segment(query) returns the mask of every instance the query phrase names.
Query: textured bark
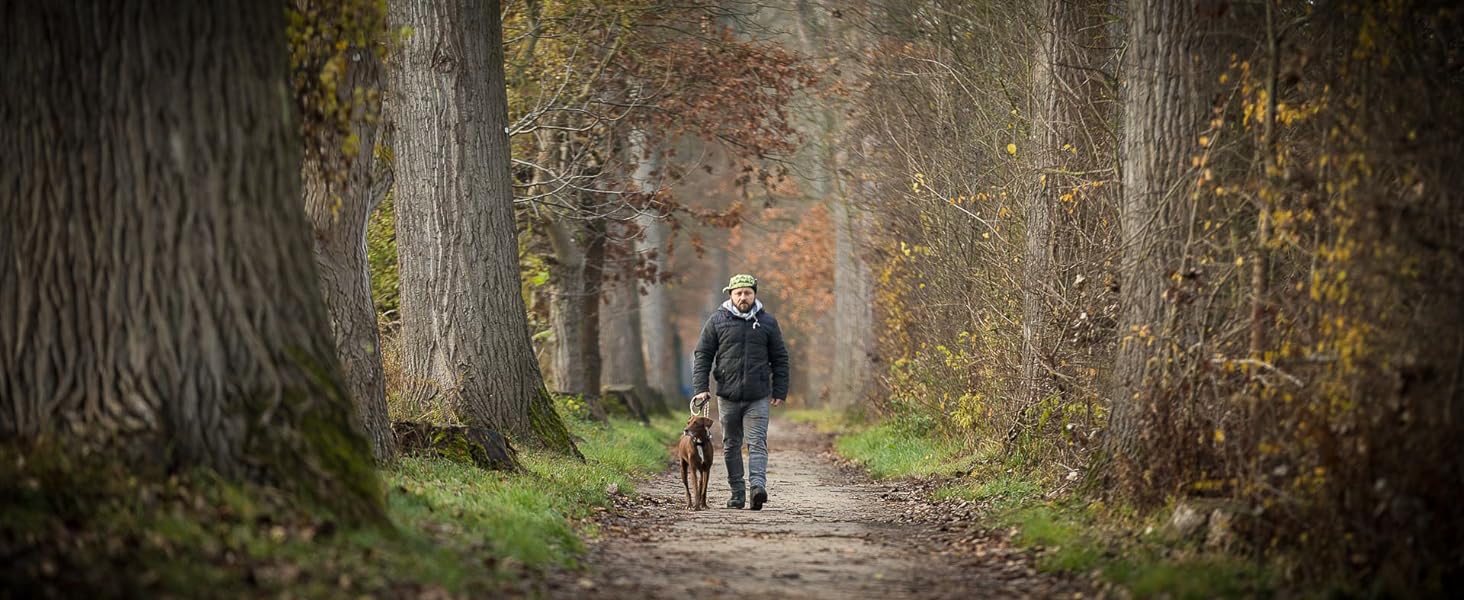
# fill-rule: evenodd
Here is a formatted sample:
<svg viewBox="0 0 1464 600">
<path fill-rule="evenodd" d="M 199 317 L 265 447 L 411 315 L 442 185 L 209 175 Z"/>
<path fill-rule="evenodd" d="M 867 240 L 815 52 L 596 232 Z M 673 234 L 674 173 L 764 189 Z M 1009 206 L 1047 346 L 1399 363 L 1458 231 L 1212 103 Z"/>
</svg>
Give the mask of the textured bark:
<svg viewBox="0 0 1464 600">
<path fill-rule="evenodd" d="M 667 284 L 663 279 L 667 261 L 669 227 L 656 212 L 646 212 L 637 217 L 636 221 L 643 231 L 636 243 L 636 250 L 657 273 L 657 281 L 646 283 L 646 294 L 641 299 L 640 312 L 647 378 L 652 391 L 664 398 L 676 397 L 680 395 L 678 357 L 674 352 L 673 332 L 671 318 L 671 301 Z M 648 146 L 648 138 L 643 132 L 632 132 L 630 149 L 636 168 L 632 176 L 635 186 L 644 193 L 653 194 L 659 190 L 658 172 L 660 168 L 659 156 Z"/>
<path fill-rule="evenodd" d="M 1165 361 L 1163 353 L 1171 343 L 1185 344 L 1169 331 L 1179 304 L 1165 298 L 1175 274 L 1184 274 L 1185 239 L 1194 209 L 1189 191 L 1191 157 L 1197 153 L 1196 133 L 1207 116 L 1206 98 L 1201 91 L 1214 82 L 1214 69 L 1202 43 L 1208 22 L 1189 4 L 1162 0 L 1130 0 L 1127 10 L 1130 21 L 1124 70 L 1128 81 L 1124 103 L 1123 194 L 1120 219 L 1122 248 L 1119 335 L 1126 339 L 1119 348 L 1115 370 L 1110 450 L 1129 468 L 1124 478 L 1140 486 L 1152 441 L 1147 436 L 1176 417 L 1171 395 L 1145 393 Z"/>
<path fill-rule="evenodd" d="M 283 6 L 256 3 L 214 2 L 177 3 L 9 3 L 0 15 L 4 80 L 24 91 L 0 98 L 0 144 L 8 153 L 0 168 L 0 303 L 10 314 L 0 321 L 0 437 L 76 436 L 81 443 L 63 447 L 110 446 L 117 456 L 178 468 L 206 467 L 230 477 L 282 485 L 352 519 L 381 517 L 380 489 L 366 442 L 352 425 L 352 408 L 330 338 L 300 199 L 300 148 L 291 108 Z"/>
<path fill-rule="evenodd" d="M 1026 407 L 1060 392 L 1061 360 L 1056 359 L 1063 342 L 1059 322 L 1077 315 L 1055 314 L 1054 301 L 1078 304 L 1077 293 L 1066 288 L 1075 275 L 1093 279 L 1094 275 L 1084 269 L 1096 262 L 1080 240 L 1101 236 L 1093 220 L 1082 217 L 1099 212 L 1102 198 L 1090 190 L 1066 206 L 1061 198 L 1086 181 L 1084 175 L 1104 167 L 1099 161 L 1102 134 L 1105 115 L 1100 114 L 1098 81 L 1104 57 L 1106 0 L 1047 0 L 1042 9 L 1043 25 L 1034 78 L 1033 155 L 1040 174 L 1039 185 L 1025 207 L 1025 253 L 1023 265 L 1023 381 Z"/>
<path fill-rule="evenodd" d="M 320 131 L 321 138 L 307 138 L 307 142 L 320 144 L 318 159 L 306 159 L 302 169 L 305 210 L 314 231 L 314 252 L 335 345 L 362 429 L 373 443 L 373 455 L 379 464 L 392 460 L 396 445 L 388 422 L 379 334 L 371 290 L 365 234 L 368 217 L 383 191 L 376 183 L 373 154 L 378 129 L 373 119 L 381 107 L 368 92 L 381 89 L 381 61 L 372 49 L 354 46 L 348 49 L 343 76 L 338 85 L 337 98 L 346 106 L 354 105 L 349 132 L 356 137 L 356 156 L 346 156 L 343 136 Z M 359 104 L 353 97 L 358 89 L 369 100 Z"/>
<path fill-rule="evenodd" d="M 408 393 L 419 399 L 430 397 L 448 403 L 467 424 L 501 430 L 519 443 L 578 454 L 553 406 L 532 351 L 518 272 L 501 36 L 499 3 L 462 0 L 408 0 L 389 4 L 389 17 L 393 30 L 408 29 L 414 33 L 404 42 L 392 70 L 391 116 L 395 128 L 396 212 L 401 281 L 402 330 Z"/>
</svg>

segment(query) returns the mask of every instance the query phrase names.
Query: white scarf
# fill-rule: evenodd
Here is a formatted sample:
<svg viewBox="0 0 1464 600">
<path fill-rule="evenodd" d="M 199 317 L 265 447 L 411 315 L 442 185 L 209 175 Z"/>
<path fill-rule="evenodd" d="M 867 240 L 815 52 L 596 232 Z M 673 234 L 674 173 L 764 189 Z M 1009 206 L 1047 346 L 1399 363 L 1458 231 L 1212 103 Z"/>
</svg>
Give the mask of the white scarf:
<svg viewBox="0 0 1464 600">
<path fill-rule="evenodd" d="M 752 321 L 755 329 L 758 325 L 756 318 L 756 314 L 762 310 L 763 306 L 760 300 L 756 300 L 751 310 L 746 313 L 741 312 L 733 303 L 729 298 L 722 304 L 722 308 L 726 309 L 732 315 L 745 320 Z"/>
</svg>

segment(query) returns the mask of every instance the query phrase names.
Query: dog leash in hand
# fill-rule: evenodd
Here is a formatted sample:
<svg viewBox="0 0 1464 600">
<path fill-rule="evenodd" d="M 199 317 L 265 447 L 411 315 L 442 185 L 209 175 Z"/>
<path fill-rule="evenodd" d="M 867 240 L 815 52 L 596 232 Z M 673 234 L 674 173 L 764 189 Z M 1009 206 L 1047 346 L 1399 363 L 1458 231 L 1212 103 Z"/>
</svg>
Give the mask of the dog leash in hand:
<svg viewBox="0 0 1464 600">
<path fill-rule="evenodd" d="M 694 397 L 693 397 L 689 404 L 689 408 L 692 415 L 709 417 L 709 410 L 710 398 L 703 399 L 699 401 Z"/>
</svg>

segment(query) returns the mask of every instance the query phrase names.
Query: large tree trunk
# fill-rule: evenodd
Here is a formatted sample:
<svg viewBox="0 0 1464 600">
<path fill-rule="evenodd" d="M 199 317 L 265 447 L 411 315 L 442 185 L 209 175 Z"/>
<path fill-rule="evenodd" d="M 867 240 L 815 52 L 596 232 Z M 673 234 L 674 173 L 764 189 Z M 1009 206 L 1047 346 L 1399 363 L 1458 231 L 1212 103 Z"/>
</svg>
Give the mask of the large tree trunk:
<svg viewBox="0 0 1464 600">
<path fill-rule="evenodd" d="M 646 294 L 642 297 L 640 313 L 648 382 L 653 392 L 665 399 L 679 396 L 678 357 L 674 352 L 673 330 L 670 293 L 664 278 L 669 258 L 667 254 L 669 229 L 660 215 L 653 210 L 648 210 L 635 218 L 643 233 L 636 243 L 637 251 L 655 272 L 656 280 L 647 283 Z M 649 138 L 644 132 L 636 131 L 631 134 L 630 152 L 637 167 L 632 175 L 634 184 L 643 193 L 650 195 L 659 191 L 660 155 L 649 147 Z"/>
<path fill-rule="evenodd" d="M 1175 282 L 1187 273 L 1185 237 L 1194 211 L 1189 185 L 1193 182 L 1191 157 L 1198 153 L 1197 133 L 1207 116 L 1206 98 L 1201 91 L 1215 82 L 1212 58 L 1202 45 L 1207 24 L 1190 4 L 1166 0 L 1130 0 L 1127 10 L 1130 21 L 1124 71 L 1128 79 L 1124 108 L 1123 179 L 1124 188 L 1120 219 L 1122 248 L 1119 335 L 1125 338 L 1119 349 L 1115 369 L 1110 443 L 1113 454 L 1120 462 L 1120 477 L 1137 489 L 1154 466 L 1150 451 L 1162 446 L 1163 429 L 1170 428 L 1179 417 L 1173 394 L 1149 394 L 1165 362 L 1176 360 L 1170 349 L 1188 345 L 1174 326 L 1185 296 Z"/>
<path fill-rule="evenodd" d="M 350 519 L 381 517 L 381 493 L 366 441 L 352 426 L 352 407 L 335 354 L 309 243 L 310 231 L 300 207 L 300 143 L 292 116 L 283 6 L 265 3 L 189 2 L 161 6 L 144 2 L 9 4 L 0 23 L 5 81 L 26 91 L 0 98 L 0 145 L 8 153 L 0 168 L 0 303 L 10 314 L 0 321 L 0 435 L 8 439 L 68 435 L 80 442 L 61 447 L 110 446 L 118 456 L 181 468 L 206 467 L 229 477 L 282 485 Z"/>
<path fill-rule="evenodd" d="M 346 49 L 343 78 L 337 83 L 336 99 L 351 111 L 349 131 L 314 131 L 306 136 L 306 144 L 313 145 L 303 164 L 304 205 L 314 231 L 314 252 L 338 356 L 341 362 L 361 426 L 373 445 L 373 453 L 379 464 L 392 460 L 396 445 L 388 422 L 379 334 L 372 298 L 365 236 L 367 219 L 389 182 L 375 180 L 373 153 L 377 135 L 376 119 L 380 110 L 381 61 L 373 49 L 354 45 Z M 354 137 L 354 153 L 347 154 L 347 135 Z"/>
<path fill-rule="evenodd" d="M 396 129 L 396 212 L 401 281 L 402 330 L 409 394 L 447 401 L 466 423 L 504 431 L 517 442 L 578 454 L 554 408 L 532 352 L 518 270 L 503 65 L 499 3 L 464 0 L 405 0 L 388 5 L 392 30 L 410 29 L 392 70 L 391 114 Z"/>
</svg>

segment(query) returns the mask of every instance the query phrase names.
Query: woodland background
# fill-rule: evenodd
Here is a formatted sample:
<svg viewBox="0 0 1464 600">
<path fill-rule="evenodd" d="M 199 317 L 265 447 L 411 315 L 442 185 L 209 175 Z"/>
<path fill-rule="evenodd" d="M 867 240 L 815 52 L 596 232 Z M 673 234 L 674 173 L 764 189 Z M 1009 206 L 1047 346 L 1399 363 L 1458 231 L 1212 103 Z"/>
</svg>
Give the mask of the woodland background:
<svg viewBox="0 0 1464 600">
<path fill-rule="evenodd" d="M 578 420 L 677 413 L 689 393 L 690 347 L 730 273 L 756 273 L 761 299 L 784 325 L 794 360 L 792 403 L 881 424 L 889 440 L 939 440 L 970 460 L 969 476 L 1018 478 L 1124 527 L 1155 511 L 1197 517 L 1204 549 L 1271 565 L 1294 585 L 1325 581 L 1351 593 L 1447 594 L 1464 572 L 1463 459 L 1452 447 L 1464 431 L 1464 221 L 1455 159 L 1464 130 L 1464 13 L 1445 1 L 1005 0 L 703 2 L 532 0 L 499 3 L 295 0 L 286 8 L 164 11 L 138 1 L 98 10 L 6 5 L 5 78 L 48 83 L 4 96 L 5 152 L 0 302 L 19 316 L 0 322 L 0 430 L 11 452 L 8 503 L 81 494 L 65 511 L 48 499 L 36 514 L 65 514 L 109 494 L 90 477 L 160 477 L 194 468 L 275 491 L 283 507 L 303 498 L 350 524 L 382 516 L 379 464 L 389 480 L 403 442 L 392 422 L 469 427 L 485 440 L 577 458 Z M 79 529 L 65 518 L 7 528 L 7 548 L 47 548 L 33 532 Z M 193 56 L 187 79 L 155 67 Z M 42 578 L 46 559 L 36 559 L 16 579 Z M 289 81 L 291 104 L 269 85 Z"/>
</svg>

